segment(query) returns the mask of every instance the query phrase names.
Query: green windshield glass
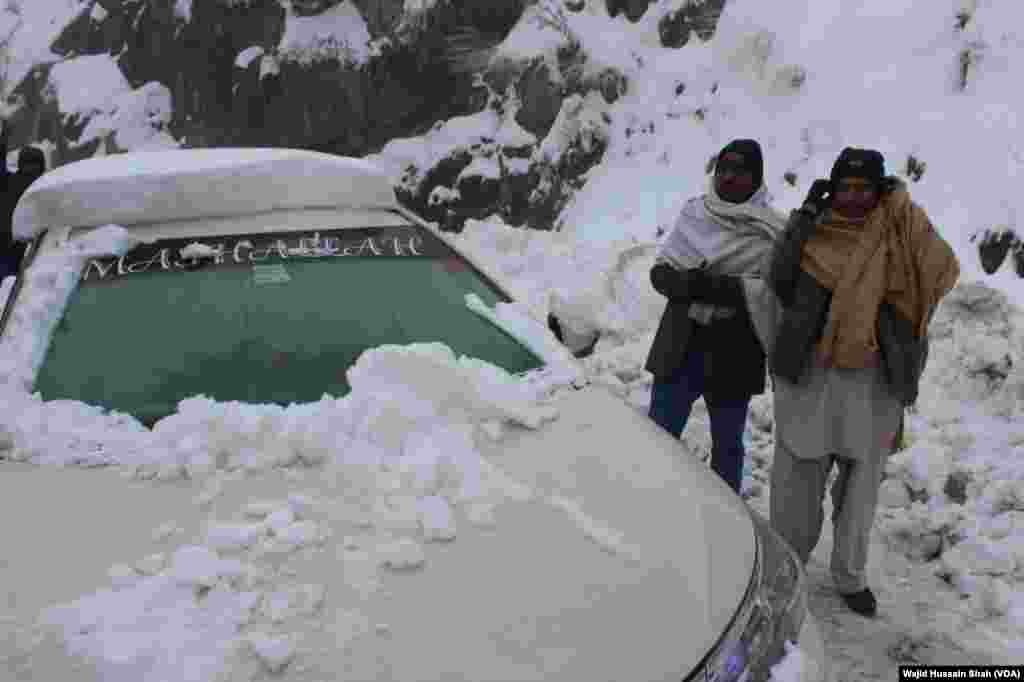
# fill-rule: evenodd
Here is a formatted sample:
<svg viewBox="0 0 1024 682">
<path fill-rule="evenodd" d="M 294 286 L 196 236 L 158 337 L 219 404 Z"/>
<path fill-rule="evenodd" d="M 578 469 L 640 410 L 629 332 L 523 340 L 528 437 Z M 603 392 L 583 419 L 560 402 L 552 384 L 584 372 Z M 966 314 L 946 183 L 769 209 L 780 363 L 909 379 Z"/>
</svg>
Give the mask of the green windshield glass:
<svg viewBox="0 0 1024 682">
<path fill-rule="evenodd" d="M 292 234 L 272 247 L 271 236 L 229 237 L 214 245 L 216 256 L 175 260 L 185 241 L 164 241 L 135 250 L 124 258 L 90 262 L 56 331 L 35 385 L 45 400 L 74 399 L 130 413 L 149 423 L 174 411 L 179 400 L 200 394 L 222 401 L 285 404 L 318 400 L 325 394 L 339 396 L 349 392 L 345 374 L 363 351 L 384 344 L 442 342 L 459 353 L 485 360 L 516 374 L 541 366 L 541 360 L 511 336 L 467 308 L 464 295 L 474 292 L 490 306 L 505 298 L 454 252 L 424 229 L 408 227 L 418 235 L 411 253 L 395 242 L 390 250 L 381 236 L 394 236 L 395 228 L 337 231 L 341 241 L 331 241 L 331 232 L 317 232 L 323 252 L 302 256 L 300 236 Z"/>
</svg>

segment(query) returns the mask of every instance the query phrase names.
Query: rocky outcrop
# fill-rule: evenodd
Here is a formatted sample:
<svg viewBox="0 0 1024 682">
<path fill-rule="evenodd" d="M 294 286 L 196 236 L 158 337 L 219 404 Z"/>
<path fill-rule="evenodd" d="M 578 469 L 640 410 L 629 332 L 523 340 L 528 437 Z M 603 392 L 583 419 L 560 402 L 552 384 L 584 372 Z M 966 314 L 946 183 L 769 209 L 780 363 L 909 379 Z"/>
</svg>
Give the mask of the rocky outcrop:
<svg viewBox="0 0 1024 682">
<path fill-rule="evenodd" d="M 647 10 L 649 5 L 655 0 L 606 0 L 606 4 L 609 15 L 614 17 L 621 13 L 629 20 L 633 22 L 639 21 Z"/>
<path fill-rule="evenodd" d="M 499 42 L 520 16 L 525 0 L 496 0 L 486 3 L 422 2 L 418 11 L 406 13 L 404 0 L 292 0 L 290 17 L 279 0 L 180 3 L 173 0 L 91 0 L 60 34 L 50 48 L 65 59 L 102 54 L 112 55 L 132 88 L 159 82 L 171 92 L 174 107 L 168 129 L 184 146 L 239 145 L 294 146 L 359 156 L 380 148 L 391 138 L 421 133 L 436 121 L 478 110 L 486 103 L 486 93 L 474 85 L 473 74 L 450 74 L 444 57 L 447 34 L 468 28 Z M 322 49 L 308 56 L 281 48 L 290 21 L 306 18 L 329 25 L 333 12 L 358 12 L 372 41 L 372 57 L 350 61 L 344 48 Z M 71 121 L 43 102 L 48 85 L 44 67 L 37 78 L 24 81 L 16 92 L 27 111 L 11 121 L 26 138 L 51 137 L 60 148 L 77 148 L 82 120 Z M 78 155 L 59 152 L 57 164 Z"/>
<path fill-rule="evenodd" d="M 554 122 L 560 108 L 563 95 L 563 90 L 560 77 L 552 73 L 547 61 L 539 58 L 527 67 L 515 85 L 516 91 L 522 103 L 516 120 L 526 130 L 536 135 L 545 135 Z"/>
<path fill-rule="evenodd" d="M 533 135 L 518 124 L 518 100 L 511 88 L 505 96 L 493 95 L 487 110 L 479 115 L 475 124 L 483 131 L 478 139 L 454 147 L 426 168 L 408 165 L 398 189 L 400 198 L 415 211 L 449 231 L 460 231 L 469 218 L 479 219 L 494 215 L 500 216 L 507 224 L 549 230 L 556 227 L 558 216 L 575 191 L 581 187 L 586 173 L 602 160 L 607 144 L 609 122 L 608 103 L 598 89 L 584 95 L 574 94 L 563 100 L 554 121 L 543 138 Z M 494 133 L 486 131 L 488 119 L 494 121 Z M 422 144 L 430 146 L 433 142 L 426 140 Z"/>
<path fill-rule="evenodd" d="M 489 0 L 485 2 L 378 0 L 83 0 L 80 10 L 53 41 L 50 49 L 66 63 L 93 57 L 114 65 L 121 87 L 104 104 L 82 110 L 66 110 L 51 75 L 52 65 L 40 65 L 11 92 L 12 147 L 34 140 L 50 140 L 54 165 L 104 152 L 114 152 L 167 143 L 190 147 L 231 145 L 300 147 L 353 156 L 377 153 L 391 140 L 425 135 L 442 122 L 491 110 L 502 122 L 499 131 L 435 157 L 426 168 L 408 167 L 399 194 L 411 207 L 454 231 L 468 219 L 499 215 L 508 223 L 550 230 L 589 170 L 602 159 L 607 142 L 608 108 L 630 89 L 626 77 L 614 69 L 593 67 L 568 25 L 565 13 L 586 11 L 587 3 L 604 2 L 610 15 L 637 21 L 648 11 L 666 12 L 663 5 L 643 0 Z M 546 55 L 493 59 L 497 46 L 527 11 L 564 34 L 564 45 Z M 725 0 L 709 0 L 699 4 L 681 3 L 658 20 L 663 45 L 682 46 L 693 36 L 708 38 Z M 352 44 L 335 32 L 357 30 Z M 135 127 L 120 131 L 129 116 Z"/>
<path fill-rule="evenodd" d="M 725 0 L 707 0 L 699 4 L 688 3 L 677 9 L 667 13 L 659 21 L 658 26 L 660 41 L 664 47 L 675 48 L 681 48 L 689 42 L 691 35 L 695 35 L 700 39 L 706 41 L 712 37 L 719 18 L 725 6 Z"/>
</svg>

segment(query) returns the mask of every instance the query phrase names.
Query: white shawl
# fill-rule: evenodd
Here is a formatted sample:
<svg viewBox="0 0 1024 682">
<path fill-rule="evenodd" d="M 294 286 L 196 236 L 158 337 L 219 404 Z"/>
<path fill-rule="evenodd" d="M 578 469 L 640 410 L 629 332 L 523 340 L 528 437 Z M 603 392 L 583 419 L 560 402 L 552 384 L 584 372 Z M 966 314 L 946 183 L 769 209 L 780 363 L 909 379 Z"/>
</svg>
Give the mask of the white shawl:
<svg viewBox="0 0 1024 682">
<path fill-rule="evenodd" d="M 767 283 L 772 247 L 781 236 L 786 223 L 785 217 L 769 205 L 770 195 L 763 185 L 746 203 L 736 204 L 724 201 L 717 194 L 712 183 L 707 193 L 686 203 L 672 231 L 661 246 L 657 259 L 678 269 L 707 268 L 711 273 L 741 277 L 746 303 L 756 332 L 766 352 L 771 354 L 781 306 Z M 705 324 L 721 310 L 712 305 L 691 303 L 689 316 Z"/>
</svg>

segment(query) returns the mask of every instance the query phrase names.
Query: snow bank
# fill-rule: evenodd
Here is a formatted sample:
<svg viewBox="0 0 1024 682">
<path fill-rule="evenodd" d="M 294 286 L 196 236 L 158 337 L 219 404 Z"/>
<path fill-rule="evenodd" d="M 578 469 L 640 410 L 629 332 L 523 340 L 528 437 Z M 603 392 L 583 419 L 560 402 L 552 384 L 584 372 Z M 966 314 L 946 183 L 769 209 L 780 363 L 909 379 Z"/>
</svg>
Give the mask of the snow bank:
<svg viewBox="0 0 1024 682">
<path fill-rule="evenodd" d="M 109 225 L 90 232 L 38 257 L 29 271 L 21 294 L 31 304 L 19 306 L 8 321 L 0 346 L 0 385 L 13 385 L 26 389 L 30 387 L 42 362 L 53 331 L 62 314 L 79 276 L 87 260 L 100 256 L 123 254 L 137 243 L 124 228 Z M 8 399 L 17 403 L 20 399 L 16 394 Z"/>
<path fill-rule="evenodd" d="M 319 612 L 327 597 L 321 585 L 295 583 L 293 573 L 268 571 L 268 563 L 321 547 L 330 535 L 326 519 L 361 529 L 359 537 L 335 538 L 346 582 L 355 590 L 375 590 L 375 567 L 398 571 L 429 570 L 424 542 L 458 542 L 460 522 L 494 527 L 493 508 L 504 500 L 529 500 L 532 493 L 481 456 L 476 439 L 501 439 L 503 422 L 512 421 L 535 429 L 557 414 L 542 401 L 546 391 L 483 362 L 457 357 L 440 343 L 368 350 L 349 371 L 350 396 L 288 407 L 216 403 L 201 397 L 183 401 L 177 413 L 158 422 L 151 433 L 133 421 L 66 401 L 46 404 L 24 394 L 14 401 L 9 387 L 2 422 L 6 455 L 18 460 L 67 465 L 119 464 L 143 478 L 203 477 L 207 482 L 200 506 L 220 497 L 230 471 L 253 473 L 316 465 L 322 496 L 294 494 L 285 499 L 254 501 L 245 496 L 235 518 L 211 521 L 196 540 L 177 549 L 171 556 L 155 555 L 110 568 L 112 587 L 49 610 L 45 621 L 61 628 L 71 653 L 87 657 L 105 680 L 208 680 L 256 661 L 269 672 L 281 673 L 302 656 L 308 618 Z M 582 530 L 614 552 L 620 549 L 612 532 L 593 522 Z M 174 533 L 173 524 L 157 530 L 161 540 Z"/>
<path fill-rule="evenodd" d="M 523 299 L 534 310 L 554 313 L 562 323 L 574 333 L 584 336 L 599 332 L 605 339 L 601 347 L 616 346 L 644 335 L 657 321 L 664 306 L 664 299 L 649 286 L 648 275 L 656 250 L 655 241 L 640 242 L 629 237 L 604 244 L 575 241 L 567 233 L 535 231 L 508 226 L 495 217 L 485 221 L 468 220 L 464 231 L 455 238 L 459 248 L 493 267 L 522 293 Z"/>
<path fill-rule="evenodd" d="M 818 663 L 811 659 L 796 645 L 786 641 L 785 646 L 785 657 L 778 663 L 770 668 L 770 680 L 774 682 L 806 682 L 820 679 Z"/>
<path fill-rule="evenodd" d="M 6 413 L 0 421 L 3 447 L 11 459 L 42 464 L 98 466 L 117 464 L 132 469 L 138 477 L 167 479 L 205 477 L 219 470 L 260 470 L 282 466 L 321 464 L 355 437 L 398 446 L 406 430 L 438 416 L 455 415 L 474 424 L 489 421 L 510 421 L 535 429 L 556 415 L 540 403 L 564 379 L 544 369 L 522 380 L 488 363 L 464 357 L 458 358 L 443 344 L 424 344 L 405 348 L 388 346 L 366 352 L 347 374 L 354 395 L 339 399 L 325 397 L 321 402 L 287 407 L 216 402 L 200 396 L 182 401 L 177 413 L 161 420 L 149 432 L 131 417 L 70 401 L 45 402 L 24 392 L 29 373 L 12 360 L 8 369 L 8 383 L 1 397 Z M 51 303 L 15 320 L 21 326 L 48 316 L 57 305 L 57 295 Z M 363 389 L 377 391 L 378 398 L 356 399 Z M 383 401 L 389 396 L 396 401 L 393 408 L 385 408 Z M 390 435 L 373 435 L 367 431 L 379 427 Z M 5 347 L 29 355 L 27 350 L 13 345 Z M 38 355 L 38 345 L 28 349 Z"/>
</svg>

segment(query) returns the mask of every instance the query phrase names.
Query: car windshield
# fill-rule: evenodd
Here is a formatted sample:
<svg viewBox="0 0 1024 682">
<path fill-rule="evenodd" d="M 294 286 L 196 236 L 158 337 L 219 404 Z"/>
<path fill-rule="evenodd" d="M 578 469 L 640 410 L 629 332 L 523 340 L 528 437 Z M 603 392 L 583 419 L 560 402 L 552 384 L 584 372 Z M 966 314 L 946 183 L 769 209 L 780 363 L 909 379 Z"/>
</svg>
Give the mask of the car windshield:
<svg viewBox="0 0 1024 682">
<path fill-rule="evenodd" d="M 175 411 L 178 401 L 199 394 L 222 401 L 288 404 L 347 394 L 346 371 L 365 350 L 385 344 L 442 342 L 458 353 L 482 359 L 515 374 L 540 367 L 543 361 L 517 340 L 465 306 L 465 294 L 474 293 L 489 305 L 508 299 L 446 243 L 418 225 L 240 235 L 199 240 L 167 239 L 139 246 L 122 257 L 90 260 L 55 332 L 36 380 L 36 388 L 45 400 L 74 399 L 129 413 L 148 424 Z"/>
</svg>

